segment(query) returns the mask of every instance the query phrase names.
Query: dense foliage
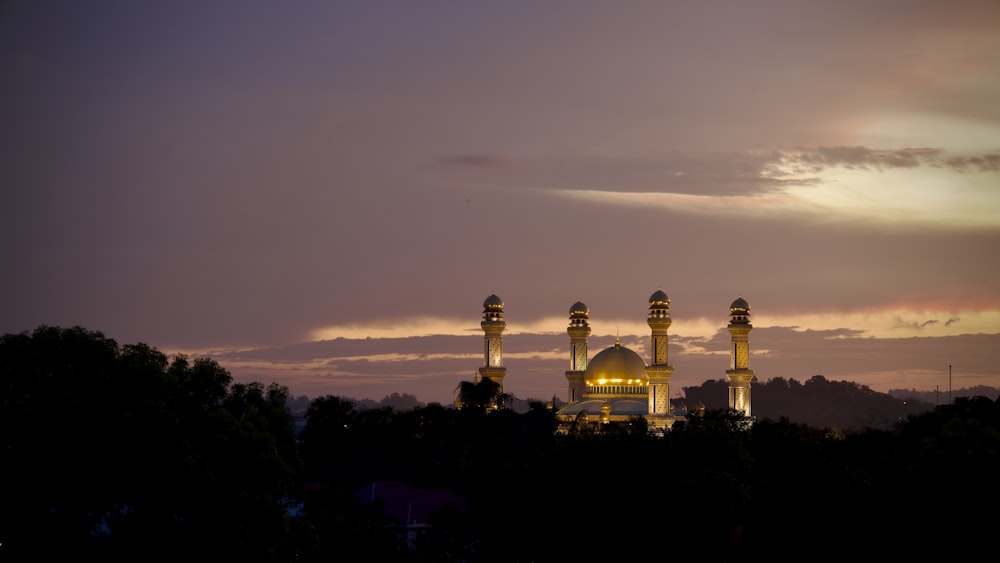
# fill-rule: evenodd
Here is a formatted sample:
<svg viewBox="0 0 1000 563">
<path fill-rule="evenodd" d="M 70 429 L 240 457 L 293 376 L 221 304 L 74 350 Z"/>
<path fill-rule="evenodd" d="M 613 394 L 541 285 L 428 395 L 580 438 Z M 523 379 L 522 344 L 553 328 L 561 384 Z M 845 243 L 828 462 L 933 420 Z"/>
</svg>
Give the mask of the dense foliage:
<svg viewBox="0 0 1000 563">
<path fill-rule="evenodd" d="M 288 547 L 290 520 L 285 505 L 293 496 L 300 468 L 292 416 L 285 407 L 287 392 L 283 387 L 233 383 L 230 374 L 213 361 L 179 356 L 169 360 L 162 352 L 142 344 L 122 346 L 98 333 L 76 328 L 40 327 L 30 334 L 5 335 L 0 341 L 0 462 L 4 474 L 0 521 L 0 547 L 4 560 L 55 560 L 56 554 L 93 555 L 124 561 L 188 557 L 192 554 L 250 560 L 272 560 Z"/>
<path fill-rule="evenodd" d="M 992 481 L 1000 472 L 1000 401 L 983 397 L 965 398 L 886 424 L 860 426 L 848 432 L 802 424 L 782 417 L 760 419 L 749 427 L 726 410 L 708 408 L 662 436 L 651 433 L 642 419 L 604 425 L 580 424 L 561 434 L 552 410 L 536 402 L 525 412 L 486 407 L 497 403 L 472 386 L 459 386 L 471 408 L 456 409 L 434 404 L 407 409 L 361 408 L 352 400 L 329 395 L 311 400 L 300 434 L 296 431 L 284 387 L 235 383 L 213 360 L 167 356 L 143 344 L 120 346 L 95 331 L 42 327 L 31 333 L 0 337 L 0 452 L 4 478 L 0 511 L 0 554 L 4 560 L 51 560 L 61 551 L 75 558 L 114 560 L 175 560 L 183 557 L 251 561 L 613 561 L 681 558 L 708 562 L 742 560 L 923 559 L 939 553 L 959 557 L 988 549 L 1000 494 Z M 402 524 L 380 501 L 357 494 L 388 481 L 451 492 L 462 501 L 441 504 L 418 535 L 407 541 Z"/>
</svg>

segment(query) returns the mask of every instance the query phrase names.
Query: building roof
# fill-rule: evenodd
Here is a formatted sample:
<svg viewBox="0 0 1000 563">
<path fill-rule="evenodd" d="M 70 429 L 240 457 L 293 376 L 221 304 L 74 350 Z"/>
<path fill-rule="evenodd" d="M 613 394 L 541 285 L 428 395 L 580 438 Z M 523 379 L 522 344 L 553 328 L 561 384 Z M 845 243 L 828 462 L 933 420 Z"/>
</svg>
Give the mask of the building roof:
<svg viewBox="0 0 1000 563">
<path fill-rule="evenodd" d="M 628 398 L 624 397 L 610 398 L 584 399 L 565 406 L 557 414 L 561 416 L 576 416 L 582 413 L 589 416 L 598 417 L 602 414 L 602 407 L 607 403 L 610 407 L 610 416 L 644 416 L 648 414 L 648 401 L 645 394 L 639 398 Z"/>
</svg>

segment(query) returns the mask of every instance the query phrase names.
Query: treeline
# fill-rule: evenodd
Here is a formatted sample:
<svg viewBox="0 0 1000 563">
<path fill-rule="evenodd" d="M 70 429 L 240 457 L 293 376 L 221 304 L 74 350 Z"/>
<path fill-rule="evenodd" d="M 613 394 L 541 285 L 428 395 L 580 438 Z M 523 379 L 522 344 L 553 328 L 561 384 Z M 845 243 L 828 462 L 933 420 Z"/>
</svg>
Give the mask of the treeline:
<svg viewBox="0 0 1000 563">
<path fill-rule="evenodd" d="M 691 559 L 701 561 L 763 560 L 784 561 L 884 558 L 964 557 L 990 550 L 999 493 L 993 482 L 1000 469 L 1000 403 L 985 397 L 962 398 L 896 422 L 842 432 L 764 416 L 748 428 L 727 410 L 707 408 L 663 436 L 651 434 L 642 419 L 604 425 L 580 425 L 568 434 L 559 433 L 553 411 L 536 402 L 527 411 L 448 408 L 437 403 L 401 411 L 390 407 L 362 408 L 352 400 L 329 395 L 311 400 L 301 432 L 296 430 L 284 387 L 237 383 L 213 360 L 166 356 L 144 344 L 122 346 L 94 331 L 41 327 L 34 332 L 0 337 L 0 450 L 3 478 L 0 508 L 0 557 L 5 561 L 97 558 L 107 561 L 202 559 L 254 561 L 351 561 L 518 562 Z M 442 504 L 419 534 L 410 536 L 383 504 L 356 494 L 382 481 L 400 481 L 417 488 L 447 490 L 462 501 Z"/>
<path fill-rule="evenodd" d="M 848 433 L 869 428 L 888 429 L 911 416 L 932 410 L 941 398 L 940 393 L 897 389 L 883 394 L 855 382 L 829 380 L 820 374 L 803 381 L 779 377 L 761 381 L 755 379 L 752 385 L 753 414 L 758 418 L 777 419 L 783 417 L 793 422 Z M 683 412 L 701 409 L 720 410 L 727 408 L 729 382 L 724 379 L 706 381 L 700 385 L 682 387 L 684 397 L 673 399 L 672 404 Z M 351 399 L 359 410 L 390 407 L 395 410 L 409 410 L 426 406 L 413 395 L 393 393 L 377 401 L 370 399 Z M 1000 397 L 1000 389 L 984 386 L 954 390 L 953 397 Z M 290 400 L 290 405 L 301 418 L 312 401 L 307 396 Z M 513 397 L 510 405 L 513 410 L 523 413 L 531 409 L 531 403 L 542 399 L 520 399 Z M 552 402 L 559 406 L 565 404 L 553 397 Z"/>
</svg>

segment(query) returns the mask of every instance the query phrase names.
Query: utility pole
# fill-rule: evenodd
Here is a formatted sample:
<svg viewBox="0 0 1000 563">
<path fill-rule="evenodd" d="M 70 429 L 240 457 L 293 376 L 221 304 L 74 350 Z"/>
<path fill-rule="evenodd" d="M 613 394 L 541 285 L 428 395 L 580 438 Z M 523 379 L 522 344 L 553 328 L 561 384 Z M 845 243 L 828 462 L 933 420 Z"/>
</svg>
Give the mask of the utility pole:
<svg viewBox="0 0 1000 563">
<path fill-rule="evenodd" d="M 952 366 L 953 365 L 949 364 L 949 403 L 953 402 L 952 401 Z"/>
</svg>

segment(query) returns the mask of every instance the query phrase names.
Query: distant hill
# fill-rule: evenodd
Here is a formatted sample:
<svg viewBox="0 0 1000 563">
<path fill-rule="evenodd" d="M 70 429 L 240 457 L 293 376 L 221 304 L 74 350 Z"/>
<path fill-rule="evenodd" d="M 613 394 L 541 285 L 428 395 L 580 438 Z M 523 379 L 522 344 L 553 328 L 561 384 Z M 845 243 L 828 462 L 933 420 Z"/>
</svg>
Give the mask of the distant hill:
<svg viewBox="0 0 1000 563">
<path fill-rule="evenodd" d="M 793 422 L 819 428 L 831 428 L 846 432 L 863 430 L 868 428 L 887 429 L 913 415 L 933 410 L 935 403 L 916 392 L 894 395 L 879 392 L 853 382 L 828 380 L 821 374 L 802 382 L 792 379 L 776 378 L 762 382 L 755 381 L 752 387 L 752 413 L 756 418 L 777 420 L 783 417 Z M 724 380 L 707 381 L 700 386 L 684 387 L 685 398 L 681 400 L 690 410 L 702 405 L 707 409 L 727 409 L 728 381 Z"/>
</svg>

